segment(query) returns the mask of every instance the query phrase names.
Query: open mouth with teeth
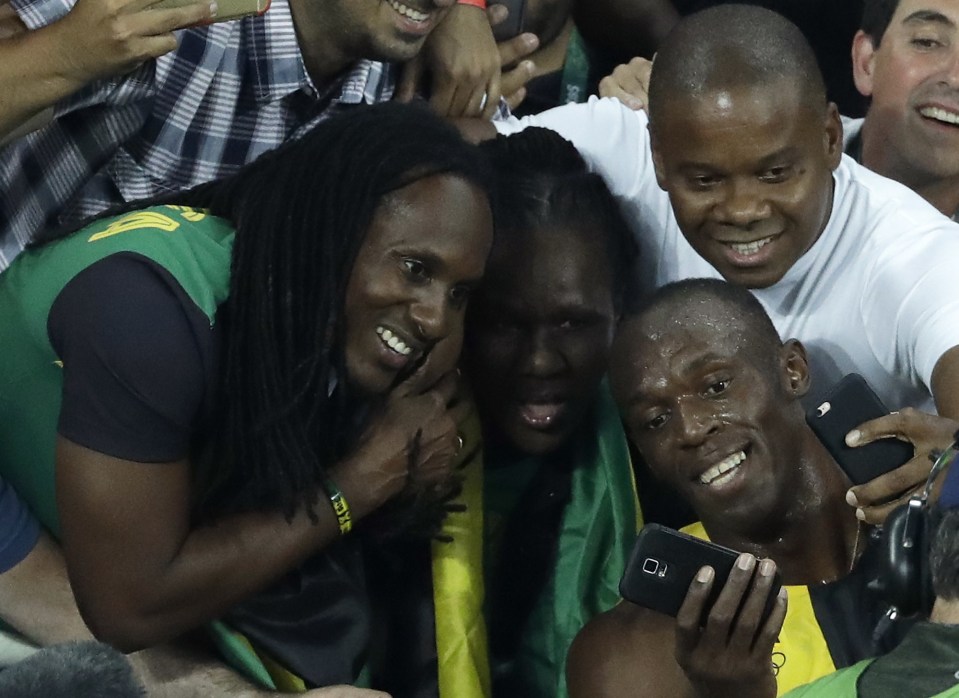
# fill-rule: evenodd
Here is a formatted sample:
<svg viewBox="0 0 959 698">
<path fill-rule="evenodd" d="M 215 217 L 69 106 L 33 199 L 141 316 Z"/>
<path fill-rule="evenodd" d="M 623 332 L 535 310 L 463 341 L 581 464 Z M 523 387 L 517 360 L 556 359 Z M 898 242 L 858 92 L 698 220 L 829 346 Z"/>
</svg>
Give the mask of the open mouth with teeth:
<svg viewBox="0 0 959 698">
<path fill-rule="evenodd" d="M 744 243 L 726 243 L 736 253 L 743 256 L 750 256 L 755 254 L 769 243 L 777 236 L 772 235 L 752 242 Z"/>
<path fill-rule="evenodd" d="M 705 471 L 699 476 L 698 481 L 703 485 L 719 487 L 727 483 L 733 479 L 741 465 L 747 458 L 746 450 L 739 450 L 729 455 Z"/>
<path fill-rule="evenodd" d="M 396 12 L 406 18 L 414 22 L 425 22 L 430 18 L 430 14 L 427 12 L 422 12 L 396 0 L 387 0 L 387 4 Z"/>
<path fill-rule="evenodd" d="M 565 408 L 565 401 L 555 399 L 550 401 L 520 402 L 518 410 L 520 419 L 527 426 L 539 430 L 547 430 L 554 426 L 561 416 Z"/>
<path fill-rule="evenodd" d="M 390 350 L 395 353 L 408 358 L 414 350 L 395 334 L 390 330 L 379 325 L 375 331 L 383 343 Z"/>
<path fill-rule="evenodd" d="M 927 106 L 919 109 L 920 115 L 927 119 L 933 120 L 945 124 L 952 126 L 959 126 L 959 113 L 945 109 L 941 107 L 931 106 Z"/>
</svg>

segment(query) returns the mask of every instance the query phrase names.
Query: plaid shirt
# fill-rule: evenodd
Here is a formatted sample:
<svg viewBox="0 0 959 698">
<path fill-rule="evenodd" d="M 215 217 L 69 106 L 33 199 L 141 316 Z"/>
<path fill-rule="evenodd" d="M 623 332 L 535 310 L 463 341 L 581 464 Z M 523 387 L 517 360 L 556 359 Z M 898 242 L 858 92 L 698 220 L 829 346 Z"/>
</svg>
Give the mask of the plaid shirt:
<svg viewBox="0 0 959 698">
<path fill-rule="evenodd" d="M 38 231 L 53 224 L 76 221 L 116 204 L 177 190 L 230 174 L 263 153 L 299 136 L 343 105 L 390 100 L 395 82 L 392 65 L 363 60 L 333 82 L 317 88 L 308 75 L 299 49 L 287 0 L 274 0 L 266 15 L 180 31 L 178 49 L 119 79 L 95 83 L 58 106 L 54 122 L 0 150 L 0 269 L 4 269 Z M 28 28 L 36 29 L 66 14 L 75 0 L 12 0 L 15 8 Z"/>
</svg>

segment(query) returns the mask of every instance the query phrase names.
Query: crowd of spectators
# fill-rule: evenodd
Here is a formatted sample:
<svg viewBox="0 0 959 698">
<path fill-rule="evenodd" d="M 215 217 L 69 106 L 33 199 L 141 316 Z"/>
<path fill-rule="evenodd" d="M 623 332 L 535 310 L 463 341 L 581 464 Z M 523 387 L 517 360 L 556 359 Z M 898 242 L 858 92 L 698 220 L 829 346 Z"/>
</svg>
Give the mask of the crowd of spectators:
<svg viewBox="0 0 959 698">
<path fill-rule="evenodd" d="M 959 467 L 950 468 L 959 442 L 959 299 L 951 292 L 959 245 L 959 0 L 734 3 L 711 0 L 273 0 L 265 5 L 243 0 L 0 0 L 0 688 L 5 696 L 262 696 L 295 691 L 320 698 L 671 698 L 959 695 Z M 619 586 L 638 532 L 649 522 L 667 523 L 739 555 L 727 579 L 709 565 L 699 569 L 675 618 L 621 599 Z M 911 459 L 859 484 L 807 424 L 807 412 L 846 374 L 861 374 L 890 412 L 844 434 L 849 450 L 889 438 L 910 444 Z M 888 594 L 907 570 L 916 612 Z"/>
</svg>

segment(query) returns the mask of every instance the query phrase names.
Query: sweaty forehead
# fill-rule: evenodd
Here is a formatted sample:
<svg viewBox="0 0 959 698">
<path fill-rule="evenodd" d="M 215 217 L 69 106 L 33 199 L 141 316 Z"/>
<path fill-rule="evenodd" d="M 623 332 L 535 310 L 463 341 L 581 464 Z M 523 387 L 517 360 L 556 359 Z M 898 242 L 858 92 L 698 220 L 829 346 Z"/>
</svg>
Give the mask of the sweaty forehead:
<svg viewBox="0 0 959 698">
<path fill-rule="evenodd" d="M 641 381 L 661 381 L 665 377 L 656 374 L 682 372 L 700 360 L 734 357 L 749 344 L 749 330 L 733 308 L 705 299 L 685 303 L 681 308 L 671 304 L 657 307 L 624 322 L 619 329 L 614 346 L 613 367 L 614 379 L 636 385 Z"/>
</svg>

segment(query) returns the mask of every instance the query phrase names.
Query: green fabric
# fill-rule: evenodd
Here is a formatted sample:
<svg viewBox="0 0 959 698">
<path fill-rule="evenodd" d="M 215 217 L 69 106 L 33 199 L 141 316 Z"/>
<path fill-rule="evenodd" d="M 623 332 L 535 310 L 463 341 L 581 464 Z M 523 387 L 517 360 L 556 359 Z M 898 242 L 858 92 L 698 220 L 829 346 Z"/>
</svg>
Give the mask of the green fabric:
<svg viewBox="0 0 959 698">
<path fill-rule="evenodd" d="M 888 654 L 877 659 L 868 659 L 789 692 L 782 698 L 919 698 L 958 698 L 959 694 L 956 672 L 959 667 L 959 626 L 922 622 L 912 627 L 901 644 Z"/>
<path fill-rule="evenodd" d="M 226 298 L 229 282 L 229 263 L 234 231 L 223 221 L 194 210 L 180 207 L 157 207 L 97 222 L 60 241 L 21 254 L 0 277 L 0 372 L 0 473 L 29 504 L 44 525 L 57 536 L 60 530 L 54 494 L 54 453 L 62 387 L 61 365 L 47 337 L 47 321 L 52 305 L 64 286 L 84 269 L 110 255 L 129 251 L 147 257 L 168 270 L 212 322 L 217 305 Z"/>
<path fill-rule="evenodd" d="M 530 614 L 518 652 L 515 668 L 531 687 L 530 697 L 564 698 L 568 695 L 565 676 L 566 655 L 575 636 L 590 618 L 615 606 L 619 599 L 618 585 L 641 521 L 627 444 L 618 412 L 604 382 L 598 404 L 596 418 L 597 428 L 569 449 L 575 465 L 572 475 L 570 501 L 563 514 L 554 573 Z"/>
<path fill-rule="evenodd" d="M 0 277 L 0 379 L 0 475 L 16 488 L 47 529 L 58 537 L 60 529 L 55 499 L 54 454 L 62 391 L 62 365 L 47 336 L 47 322 L 52 305 L 64 287 L 80 272 L 112 254 L 133 253 L 148 258 L 169 272 L 213 325 L 216 308 L 228 297 L 233 231 L 226 221 L 186 207 L 162 206 L 102 219 L 61 240 L 21 254 Z M 246 641 L 221 623 L 212 623 L 209 630 L 229 661 L 252 680 L 266 687 L 274 686 L 265 668 Z"/>
<path fill-rule="evenodd" d="M 585 102 L 589 98 L 588 86 L 590 67 L 589 55 L 584 40 L 575 25 L 571 32 L 562 73 L 559 100 L 561 104 Z"/>
<path fill-rule="evenodd" d="M 856 698 L 857 694 L 856 686 L 858 678 L 862 673 L 874 660 L 868 659 L 854 665 L 825 676 L 813 682 L 797 688 L 785 694 L 782 698 L 817 698 L 821 696 L 825 698 Z"/>
<path fill-rule="evenodd" d="M 956 673 L 959 668 L 959 626 L 928 622 L 921 622 L 913 626 L 900 644 L 886 655 L 876 660 L 863 674 L 858 683 L 860 693 L 871 698 L 925 698 L 936 695 L 959 695 Z"/>
</svg>

